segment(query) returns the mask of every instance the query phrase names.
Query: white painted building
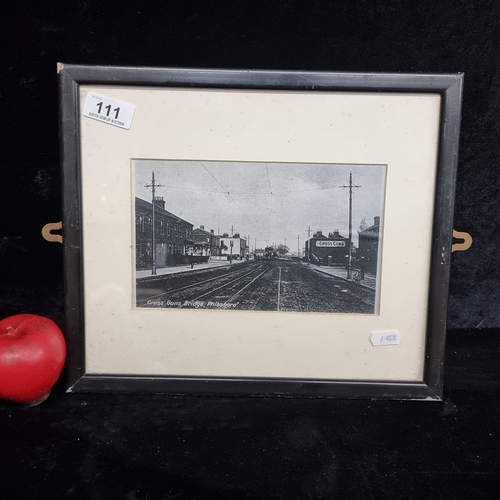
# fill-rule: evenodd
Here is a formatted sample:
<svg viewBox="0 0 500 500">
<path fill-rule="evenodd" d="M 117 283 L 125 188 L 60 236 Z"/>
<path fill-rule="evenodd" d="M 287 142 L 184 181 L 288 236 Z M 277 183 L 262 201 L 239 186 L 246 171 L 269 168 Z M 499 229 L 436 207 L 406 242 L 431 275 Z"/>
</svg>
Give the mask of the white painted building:
<svg viewBox="0 0 500 500">
<path fill-rule="evenodd" d="M 225 255 L 227 256 L 232 255 L 232 259 L 244 259 L 247 253 L 246 240 L 240 237 L 229 237 L 224 235 L 220 237 L 221 247 L 221 255 Z"/>
</svg>

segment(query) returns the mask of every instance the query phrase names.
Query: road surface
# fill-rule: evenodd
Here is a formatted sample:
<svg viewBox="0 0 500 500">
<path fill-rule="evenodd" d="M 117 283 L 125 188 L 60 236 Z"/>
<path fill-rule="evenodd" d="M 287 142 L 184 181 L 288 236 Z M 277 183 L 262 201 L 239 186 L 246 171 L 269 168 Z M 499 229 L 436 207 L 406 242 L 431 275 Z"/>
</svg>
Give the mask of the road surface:
<svg viewBox="0 0 500 500">
<path fill-rule="evenodd" d="M 245 262 L 220 268 L 213 268 L 160 276 L 146 280 L 138 280 L 136 289 L 137 299 L 137 307 L 225 309 L 240 310 L 321 312 L 374 314 L 375 291 L 340 278 L 324 274 L 297 261 L 276 259 Z"/>
</svg>

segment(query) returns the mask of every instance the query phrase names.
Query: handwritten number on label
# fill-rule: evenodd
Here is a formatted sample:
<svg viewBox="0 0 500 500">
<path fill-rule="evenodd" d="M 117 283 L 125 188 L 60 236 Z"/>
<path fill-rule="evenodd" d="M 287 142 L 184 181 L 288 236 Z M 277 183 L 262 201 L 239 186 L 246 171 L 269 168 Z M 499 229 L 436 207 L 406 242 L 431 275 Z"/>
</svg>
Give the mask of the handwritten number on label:
<svg viewBox="0 0 500 500">
<path fill-rule="evenodd" d="M 388 332 L 374 332 L 371 336 L 371 342 L 373 346 L 379 346 L 398 345 L 400 341 L 401 336 L 398 331 L 392 331 Z"/>
</svg>

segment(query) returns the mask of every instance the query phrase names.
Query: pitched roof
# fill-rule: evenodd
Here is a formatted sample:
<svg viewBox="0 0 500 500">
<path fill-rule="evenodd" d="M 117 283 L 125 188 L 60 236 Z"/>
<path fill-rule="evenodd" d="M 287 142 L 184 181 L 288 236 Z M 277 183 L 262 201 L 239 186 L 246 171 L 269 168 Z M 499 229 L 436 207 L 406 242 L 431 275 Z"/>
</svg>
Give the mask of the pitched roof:
<svg viewBox="0 0 500 500">
<path fill-rule="evenodd" d="M 178 220 L 179 222 L 183 222 L 189 225 L 193 226 L 193 224 L 172 213 L 157 206 L 155 209 L 155 212 L 159 213 Z M 137 197 L 135 197 L 136 208 L 137 207 L 141 207 L 150 210 L 152 210 L 152 203 L 144 200 Z"/>
<path fill-rule="evenodd" d="M 366 234 L 376 232 L 380 231 L 379 230 L 380 224 L 375 224 L 361 231 L 358 231 L 358 234 Z"/>
</svg>

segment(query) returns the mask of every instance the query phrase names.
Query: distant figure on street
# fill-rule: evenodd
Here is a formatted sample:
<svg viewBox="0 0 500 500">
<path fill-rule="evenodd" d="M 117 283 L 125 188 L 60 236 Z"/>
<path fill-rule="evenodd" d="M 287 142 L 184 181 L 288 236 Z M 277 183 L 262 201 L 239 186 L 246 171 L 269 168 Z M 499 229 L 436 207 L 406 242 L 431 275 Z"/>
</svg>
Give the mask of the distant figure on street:
<svg viewBox="0 0 500 500">
<path fill-rule="evenodd" d="M 361 280 L 364 280 L 365 276 L 366 266 L 365 256 L 361 256 L 359 260 L 359 266 L 360 270 Z"/>
<path fill-rule="evenodd" d="M 189 257 L 191 269 L 193 269 L 194 265 L 194 260 L 193 253 L 191 250 Z"/>
</svg>

